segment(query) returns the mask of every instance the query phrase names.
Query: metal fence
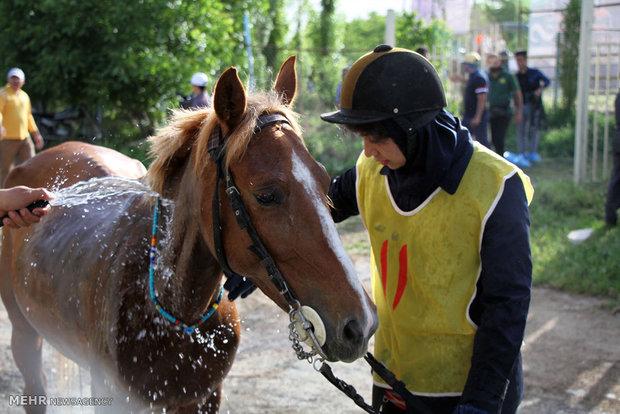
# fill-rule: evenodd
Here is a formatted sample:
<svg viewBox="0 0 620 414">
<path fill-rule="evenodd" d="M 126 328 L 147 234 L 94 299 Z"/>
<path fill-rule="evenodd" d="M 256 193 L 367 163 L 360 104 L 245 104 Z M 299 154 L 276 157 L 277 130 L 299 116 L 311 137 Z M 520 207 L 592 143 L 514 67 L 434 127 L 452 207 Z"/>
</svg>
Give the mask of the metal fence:
<svg viewBox="0 0 620 414">
<path fill-rule="evenodd" d="M 614 133 L 615 122 L 614 115 L 614 102 L 615 96 L 619 89 L 620 83 L 619 69 L 620 65 L 620 45 L 616 42 L 597 42 L 592 45 L 590 76 L 590 87 L 587 102 L 588 122 L 584 127 L 583 134 L 586 138 L 586 144 L 583 148 L 583 156 L 586 162 L 587 174 L 594 182 L 608 177 L 610 169 L 610 134 Z"/>
</svg>

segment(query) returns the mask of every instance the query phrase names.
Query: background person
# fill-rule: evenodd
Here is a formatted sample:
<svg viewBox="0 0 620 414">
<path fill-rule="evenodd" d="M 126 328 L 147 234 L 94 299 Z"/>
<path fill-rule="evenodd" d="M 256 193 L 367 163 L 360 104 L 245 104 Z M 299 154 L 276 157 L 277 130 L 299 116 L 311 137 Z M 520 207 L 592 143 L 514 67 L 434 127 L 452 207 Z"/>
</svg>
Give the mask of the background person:
<svg viewBox="0 0 620 414">
<path fill-rule="evenodd" d="M 421 55 L 425 58 L 430 61 L 430 56 L 429 49 L 425 46 L 420 46 L 422 47 L 418 47 L 415 51 L 417 51 L 415 52 Z"/>
<path fill-rule="evenodd" d="M 543 89 L 549 86 L 550 80 L 538 69 L 528 67 L 527 56 L 527 50 L 522 50 L 515 53 L 518 70 L 516 75 L 523 97 L 523 113 L 522 120 L 517 127 L 519 152 L 526 161 L 533 162 L 538 162 L 542 159 L 538 153 L 539 138 L 541 121 L 543 114 L 543 106 L 542 95 Z"/>
<path fill-rule="evenodd" d="M 31 105 L 29 97 L 22 89 L 25 82 L 25 74 L 20 68 L 13 68 L 8 71 L 7 76 L 8 83 L 0 92 L 0 188 L 2 187 L 5 179 L 12 166 L 21 163 L 34 156 L 35 149 L 29 135 L 31 136 L 37 149 L 42 149 L 44 144 L 43 139 L 36 126 L 31 110 Z"/>
<path fill-rule="evenodd" d="M 182 102 L 180 106 L 184 109 L 194 109 L 206 107 L 211 107 L 210 99 L 206 91 L 207 81 L 208 83 L 208 78 L 206 74 L 202 72 L 193 73 L 190 83 L 192 86 L 192 95 Z"/>
<path fill-rule="evenodd" d="M 14 228 L 25 227 L 31 224 L 39 222 L 41 217 L 49 213 L 50 209 L 49 205 L 43 208 L 36 208 L 31 212 L 25 207 L 34 202 L 40 200 L 50 201 L 54 197 L 47 189 L 39 188 L 35 189 L 21 186 L 6 189 L 0 189 L 0 217 L 4 226 Z"/>
<path fill-rule="evenodd" d="M 498 56 L 494 54 L 488 54 L 487 59 L 489 86 L 489 91 L 488 96 L 490 125 L 492 142 L 496 153 L 503 156 L 505 149 L 505 139 L 508 128 L 513 115 L 513 110 L 511 106 L 511 101 L 514 101 L 514 119 L 516 124 L 521 123 L 523 100 L 519 86 L 514 76 L 506 70 Z"/>
<path fill-rule="evenodd" d="M 490 148 L 487 135 L 488 118 L 488 114 L 486 110 L 487 96 L 489 90 L 488 85 L 488 80 L 486 74 L 480 70 L 480 54 L 472 52 L 465 55 L 464 60 L 461 64 L 465 73 L 467 73 L 468 77 L 463 94 L 463 124 L 470 132 L 475 139 L 488 148 Z"/>
</svg>

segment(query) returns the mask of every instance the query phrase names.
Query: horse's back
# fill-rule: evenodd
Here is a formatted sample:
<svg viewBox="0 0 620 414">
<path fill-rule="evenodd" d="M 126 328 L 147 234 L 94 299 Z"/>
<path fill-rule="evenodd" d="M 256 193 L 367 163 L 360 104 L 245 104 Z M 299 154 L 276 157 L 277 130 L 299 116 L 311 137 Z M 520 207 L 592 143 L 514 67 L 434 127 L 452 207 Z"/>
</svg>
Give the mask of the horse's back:
<svg viewBox="0 0 620 414">
<path fill-rule="evenodd" d="M 79 297 L 86 298 L 93 295 L 84 290 L 94 290 L 96 286 L 84 272 L 90 273 L 90 278 L 95 276 L 85 263 L 79 266 L 80 260 L 92 258 L 94 253 L 110 250 L 107 246 L 97 245 L 97 231 L 104 230 L 96 226 L 98 221 L 104 228 L 110 224 L 92 215 L 113 215 L 117 219 L 122 213 L 108 209 L 92 213 L 87 221 L 77 214 L 79 207 L 58 206 L 37 225 L 22 229 L 3 231 L 2 251 L 0 261 L 3 270 L 0 275 L 2 296 L 11 320 L 23 320 L 21 313 L 31 324 L 37 319 L 46 319 L 45 323 L 34 324 L 39 332 L 44 325 L 52 330 L 69 331 L 79 328 L 79 320 L 88 315 L 79 315 Z M 55 190 L 94 178 L 117 177 L 136 179 L 143 177 L 147 171 L 142 163 L 111 149 L 80 142 L 68 142 L 44 151 L 13 169 L 5 182 L 6 187 L 24 185 L 35 187 L 43 186 Z M 72 308 L 77 317 L 72 326 L 62 326 Z M 40 268 L 29 266 L 35 262 Z M 71 269 L 62 269 L 71 263 Z M 44 268 L 52 266 L 55 270 Z M 83 235 L 90 230 L 89 236 Z"/>
<path fill-rule="evenodd" d="M 67 142 L 44 151 L 13 169 L 9 174 L 5 183 L 6 188 L 18 185 L 25 185 L 33 187 L 41 187 L 56 188 L 69 186 L 78 182 L 98 177 L 114 176 L 138 179 L 146 175 L 146 169 L 141 162 L 112 149 L 81 142 Z"/>
</svg>

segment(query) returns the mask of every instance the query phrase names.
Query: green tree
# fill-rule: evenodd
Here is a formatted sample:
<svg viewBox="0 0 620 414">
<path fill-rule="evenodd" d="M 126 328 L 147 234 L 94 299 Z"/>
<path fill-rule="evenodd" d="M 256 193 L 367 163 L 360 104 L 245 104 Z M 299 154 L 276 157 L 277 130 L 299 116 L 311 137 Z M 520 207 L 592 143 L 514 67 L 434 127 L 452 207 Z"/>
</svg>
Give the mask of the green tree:
<svg viewBox="0 0 620 414">
<path fill-rule="evenodd" d="M 271 25 L 268 38 L 263 50 L 266 62 L 266 68 L 275 75 L 277 72 L 281 63 L 281 51 L 284 45 L 284 39 L 286 32 L 286 23 L 284 13 L 284 0 L 269 0 L 269 16 Z"/>
<path fill-rule="evenodd" d="M 102 112 L 108 120 L 122 120 L 125 124 L 141 126 L 142 134 L 150 133 L 155 123 L 165 115 L 168 107 L 176 106 L 176 93 L 185 89 L 191 72 L 201 70 L 214 77 L 226 66 L 237 63 L 243 70 L 246 66 L 242 34 L 242 15 L 243 11 L 267 0 L 240 0 L 226 1 L 203 0 L 191 1 L 148 0 L 124 2 L 121 8 L 115 0 L 7 0 L 0 3 L 0 26 L 6 35 L 0 37 L 0 58 L 4 67 L 21 66 L 28 75 L 28 90 L 34 102 L 49 110 L 57 110 L 68 106 L 81 108 L 92 119 L 97 112 Z"/>
<path fill-rule="evenodd" d="M 580 30 L 580 18 L 581 4 L 580 0 L 570 0 L 563 13 L 563 17 L 559 57 L 559 82 L 562 89 L 563 95 L 562 105 L 565 110 L 573 111 L 577 93 L 577 80 L 578 65 L 575 63 L 578 62 Z"/>
<path fill-rule="evenodd" d="M 486 23 L 497 23 L 500 25 L 502 36 L 506 42 L 508 49 L 513 50 L 524 48 L 527 44 L 527 34 L 526 19 L 529 14 L 530 0 L 483 0 L 477 2 L 474 6 L 472 20 L 477 22 L 471 27 L 478 27 Z"/>
<path fill-rule="evenodd" d="M 384 42 L 385 24 L 385 17 L 375 12 L 371 12 L 366 18 L 360 19 L 356 19 L 344 24 L 347 36 L 344 38 L 343 51 L 350 60 L 352 60 L 371 50 L 376 46 Z"/>
<path fill-rule="evenodd" d="M 396 42 L 398 46 L 414 50 L 418 47 L 424 45 L 430 48 L 430 50 L 437 49 L 443 49 L 449 45 L 450 37 L 450 33 L 443 21 L 435 20 L 429 23 L 419 18 L 413 13 L 404 13 L 397 16 L 396 23 Z"/>
<path fill-rule="evenodd" d="M 336 0 L 321 0 L 321 9 L 319 13 L 312 11 L 309 14 L 309 20 L 307 32 L 310 48 L 313 54 L 310 77 L 313 86 L 323 102 L 328 105 L 333 103 L 336 86 L 340 78 L 340 70 L 342 66 L 342 61 L 340 53 L 336 48 L 337 41 L 336 34 L 337 30 L 336 23 L 335 8 L 336 4 Z"/>
<path fill-rule="evenodd" d="M 428 23 L 418 17 L 413 13 L 402 12 L 396 15 L 396 46 L 415 50 L 417 48 L 424 45 L 430 48 L 440 50 L 449 46 L 450 38 L 450 32 L 446 27 L 443 21 L 435 20 Z M 355 59 L 363 53 L 373 49 L 376 45 L 383 43 L 385 30 L 385 17 L 376 13 L 370 13 L 367 18 L 353 20 L 345 24 L 346 35 L 342 52 L 351 59 Z"/>
</svg>

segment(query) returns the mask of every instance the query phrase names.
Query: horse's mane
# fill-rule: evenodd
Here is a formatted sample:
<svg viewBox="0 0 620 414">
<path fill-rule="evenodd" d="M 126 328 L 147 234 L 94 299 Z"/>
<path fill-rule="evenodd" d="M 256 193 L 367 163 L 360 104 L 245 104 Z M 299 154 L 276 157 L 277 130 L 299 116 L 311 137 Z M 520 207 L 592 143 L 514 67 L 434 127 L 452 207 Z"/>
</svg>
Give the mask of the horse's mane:
<svg viewBox="0 0 620 414">
<path fill-rule="evenodd" d="M 193 150 L 197 152 L 193 167 L 196 175 L 200 175 L 210 160 L 208 152 L 208 142 L 213 130 L 218 124 L 218 119 L 214 110 L 209 108 L 194 110 L 175 110 L 168 124 L 158 130 L 156 134 L 149 138 L 150 146 L 150 155 L 154 159 L 147 173 L 147 180 L 155 192 L 163 193 L 165 183 L 168 176 L 175 173 L 183 165 Z M 282 103 L 279 96 L 274 92 L 261 92 L 248 95 L 247 100 L 247 107 L 240 122 L 226 142 L 226 154 L 225 163 L 226 169 L 232 161 L 237 161 L 243 156 L 253 135 L 258 117 L 263 114 L 281 113 L 289 120 L 297 136 L 301 137 L 301 128 L 298 123 L 298 114 Z"/>
</svg>

